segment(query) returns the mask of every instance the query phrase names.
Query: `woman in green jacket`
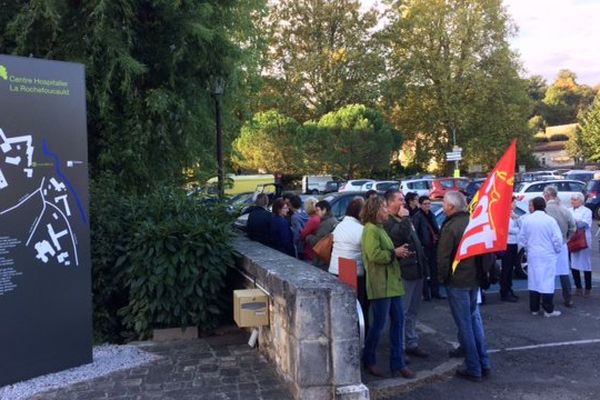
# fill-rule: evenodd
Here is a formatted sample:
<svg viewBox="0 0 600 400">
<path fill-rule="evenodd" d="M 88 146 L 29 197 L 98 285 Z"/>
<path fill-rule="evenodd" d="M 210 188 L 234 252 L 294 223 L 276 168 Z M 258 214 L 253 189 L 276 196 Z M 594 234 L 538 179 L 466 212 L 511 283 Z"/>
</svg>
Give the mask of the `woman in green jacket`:
<svg viewBox="0 0 600 400">
<path fill-rule="evenodd" d="M 409 257 L 411 253 L 407 245 L 395 248 L 392 241 L 382 227 L 383 222 L 388 218 L 388 211 L 382 199 L 374 196 L 367 201 L 361 213 L 361 219 L 364 225 L 362 240 L 362 252 L 366 275 L 367 296 L 370 302 L 371 308 L 370 314 L 374 316 L 367 335 L 363 357 L 366 371 L 375 376 L 384 376 L 383 372 L 376 366 L 376 349 L 388 316 L 391 316 L 390 327 L 390 342 L 391 346 L 390 367 L 393 376 L 401 376 L 405 378 L 414 378 L 416 374 L 405 366 L 402 338 L 404 316 L 402 304 L 402 298 L 404 291 L 398 258 Z"/>
</svg>

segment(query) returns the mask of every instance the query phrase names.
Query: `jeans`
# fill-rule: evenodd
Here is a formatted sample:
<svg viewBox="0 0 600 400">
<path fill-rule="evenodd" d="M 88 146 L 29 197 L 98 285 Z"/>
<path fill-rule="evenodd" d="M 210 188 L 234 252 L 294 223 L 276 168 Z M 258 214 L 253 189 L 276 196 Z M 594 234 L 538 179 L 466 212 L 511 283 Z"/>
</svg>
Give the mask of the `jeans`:
<svg viewBox="0 0 600 400">
<path fill-rule="evenodd" d="M 421 301 L 421 297 L 423 286 L 423 279 L 411 280 L 404 279 L 403 282 L 405 290 L 405 294 L 403 300 L 405 308 L 404 317 L 404 347 L 408 349 L 418 348 L 418 336 L 416 326 Z"/>
<path fill-rule="evenodd" d="M 482 377 L 482 369 L 489 369 L 491 365 L 489 357 L 487 353 L 487 345 L 484 332 L 483 325 L 477 302 L 477 293 L 479 289 L 464 289 L 447 287 L 447 291 L 450 308 L 456 325 L 458 329 L 458 337 L 461 345 L 465 352 L 465 361 L 467 373 L 474 376 Z"/>
<path fill-rule="evenodd" d="M 543 308 L 545 312 L 550 313 L 554 311 L 553 299 L 554 293 L 538 293 L 540 292 L 530 290 L 530 312 L 538 312 L 540 309 L 540 299 Z"/>
<path fill-rule="evenodd" d="M 517 263 L 518 257 L 518 244 L 508 244 L 506 251 L 502 259 L 502 267 L 500 281 L 500 292 L 501 296 L 506 296 L 512 293 L 512 281 L 513 271 Z"/>
<path fill-rule="evenodd" d="M 389 314 L 391 319 L 390 324 L 390 344 L 391 348 L 390 355 L 390 369 L 393 371 L 401 369 L 405 367 L 404 353 L 402 342 L 402 336 L 404 319 L 402 301 L 402 297 L 394 297 L 390 298 L 374 299 L 369 301 L 371 309 L 370 312 L 373 318 L 365 343 L 364 353 L 363 357 L 365 366 L 370 367 L 376 365 L 376 350 Z"/>
</svg>

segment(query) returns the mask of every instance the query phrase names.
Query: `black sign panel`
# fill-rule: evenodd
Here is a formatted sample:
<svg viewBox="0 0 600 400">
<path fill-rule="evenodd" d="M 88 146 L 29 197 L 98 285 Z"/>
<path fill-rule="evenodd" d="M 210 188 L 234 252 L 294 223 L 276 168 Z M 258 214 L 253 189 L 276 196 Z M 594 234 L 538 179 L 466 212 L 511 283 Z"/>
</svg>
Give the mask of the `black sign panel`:
<svg viewBox="0 0 600 400">
<path fill-rule="evenodd" d="M 76 64 L 0 55 L 0 319 L 0 386 L 36 376 L 92 362 L 91 269 L 89 235 L 87 143 L 84 67 Z"/>
</svg>

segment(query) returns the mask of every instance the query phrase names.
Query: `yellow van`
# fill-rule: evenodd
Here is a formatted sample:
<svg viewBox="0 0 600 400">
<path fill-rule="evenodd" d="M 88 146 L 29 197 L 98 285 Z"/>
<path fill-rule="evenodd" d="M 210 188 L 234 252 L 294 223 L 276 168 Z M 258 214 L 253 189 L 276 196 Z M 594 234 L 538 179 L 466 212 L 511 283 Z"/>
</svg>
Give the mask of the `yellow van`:
<svg viewBox="0 0 600 400">
<path fill-rule="evenodd" d="M 247 192 L 255 192 L 258 185 L 273 184 L 276 182 L 273 174 L 239 175 L 229 174 L 225 176 L 225 195 L 234 195 Z M 207 181 L 208 186 L 217 186 L 218 178 L 214 177 Z"/>
</svg>

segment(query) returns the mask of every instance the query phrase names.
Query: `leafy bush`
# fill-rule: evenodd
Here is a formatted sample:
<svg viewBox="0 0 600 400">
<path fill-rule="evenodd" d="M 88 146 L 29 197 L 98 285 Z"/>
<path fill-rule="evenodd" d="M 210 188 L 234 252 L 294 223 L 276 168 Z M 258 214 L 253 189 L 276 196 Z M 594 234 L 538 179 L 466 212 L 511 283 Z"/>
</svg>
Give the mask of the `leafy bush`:
<svg viewBox="0 0 600 400">
<path fill-rule="evenodd" d="M 565 134 L 554 134 L 550 136 L 550 141 L 567 141 L 569 140 L 569 136 Z"/>
<path fill-rule="evenodd" d="M 231 242 L 233 234 L 231 217 L 224 206 L 213 199 L 198 197 L 189 197 L 179 188 L 161 188 L 143 195 L 119 195 L 110 192 L 111 184 L 96 189 L 93 232 L 94 296 L 94 317 L 96 340 L 121 341 L 125 339 L 143 339 L 149 336 L 153 328 L 180 326 L 201 326 L 205 328 L 214 327 L 223 308 L 222 290 L 225 286 L 225 275 L 228 267 L 234 263 Z"/>
</svg>

